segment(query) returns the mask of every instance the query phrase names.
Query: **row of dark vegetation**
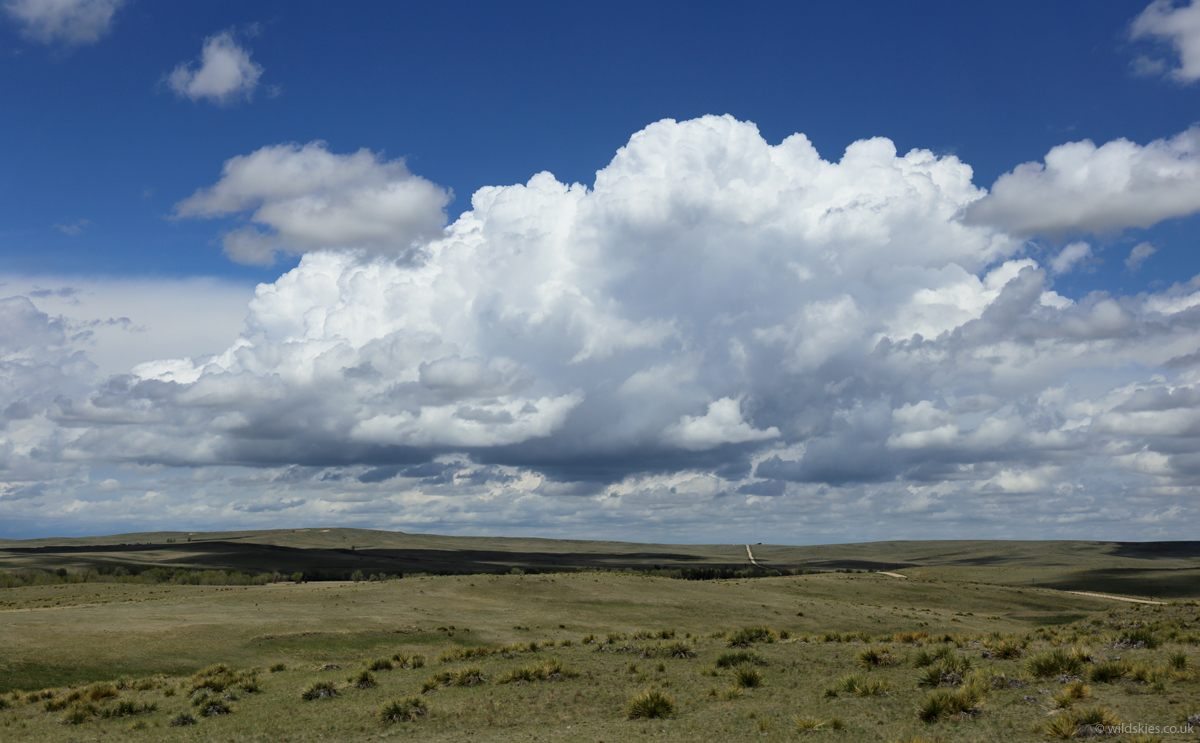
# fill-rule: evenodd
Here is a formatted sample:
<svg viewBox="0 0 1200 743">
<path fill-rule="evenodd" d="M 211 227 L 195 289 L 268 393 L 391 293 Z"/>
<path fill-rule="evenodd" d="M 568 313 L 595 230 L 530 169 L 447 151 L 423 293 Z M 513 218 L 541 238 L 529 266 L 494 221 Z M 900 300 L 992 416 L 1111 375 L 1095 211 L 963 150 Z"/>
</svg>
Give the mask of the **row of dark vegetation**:
<svg viewBox="0 0 1200 743">
<path fill-rule="evenodd" d="M 104 565 L 69 571 L 64 567 L 54 571 L 30 570 L 13 573 L 0 571 L 0 588 L 83 583 L 111 583 L 237 586 L 261 585 L 280 582 L 340 581 L 375 581 L 399 579 L 405 577 L 401 572 L 365 574 L 361 571 L 328 571 L 312 570 L 305 572 L 245 572 L 234 569 L 203 570 L 139 566 Z M 495 574 L 529 575 L 580 572 L 617 572 L 689 581 L 745 579 L 813 574 L 823 572 L 861 573 L 865 571 L 848 569 L 823 571 L 805 568 L 789 569 L 738 568 L 732 567 L 656 568 L 646 570 L 590 568 L 511 568 L 498 570 Z M 453 571 L 427 571 L 416 575 L 476 575 L 481 573 L 464 573 Z"/>
<path fill-rule="evenodd" d="M 285 574 L 278 572 L 253 573 L 236 570 L 198 570 L 183 568 L 101 566 L 72 571 L 62 568 L 53 571 L 32 570 L 15 573 L 0 572 L 0 588 L 87 583 L 108 583 L 234 586 L 264 585 L 269 583 L 343 580 L 376 581 L 403 578 L 400 573 L 364 575 L 361 571 L 341 573 L 323 573 L 319 571 Z"/>
</svg>

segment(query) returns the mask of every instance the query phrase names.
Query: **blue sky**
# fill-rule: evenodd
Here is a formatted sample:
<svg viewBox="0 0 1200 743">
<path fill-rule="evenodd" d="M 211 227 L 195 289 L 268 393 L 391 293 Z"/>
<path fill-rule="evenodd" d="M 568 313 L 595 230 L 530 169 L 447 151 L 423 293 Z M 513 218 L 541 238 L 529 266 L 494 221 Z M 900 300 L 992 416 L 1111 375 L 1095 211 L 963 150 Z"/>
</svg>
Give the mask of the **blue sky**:
<svg viewBox="0 0 1200 743">
<path fill-rule="evenodd" d="M 1194 127 L 1200 64 L 1200 6 L 1174 2 L 760 4 L 749 9 L 645 2 L 579 8 L 557 3 L 336 4 L 309 2 L 153 4 L 140 0 L 6 0 L 0 6 L 0 294 L 7 319 L 0 331 L 0 538 L 162 528 L 222 528 L 331 523 L 422 531 L 701 541 L 815 542 L 952 536 L 1182 538 L 1195 518 L 1200 457 L 1196 319 L 1200 193 L 1200 135 Z"/>
</svg>

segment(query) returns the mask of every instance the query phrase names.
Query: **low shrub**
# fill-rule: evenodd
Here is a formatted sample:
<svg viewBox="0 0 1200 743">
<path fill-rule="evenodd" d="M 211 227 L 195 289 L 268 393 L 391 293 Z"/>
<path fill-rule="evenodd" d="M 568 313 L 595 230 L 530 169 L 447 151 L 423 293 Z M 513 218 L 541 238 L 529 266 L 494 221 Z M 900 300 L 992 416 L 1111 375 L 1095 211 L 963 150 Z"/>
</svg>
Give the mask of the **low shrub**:
<svg viewBox="0 0 1200 743">
<path fill-rule="evenodd" d="M 86 689 L 86 696 L 93 701 L 97 701 L 108 698 L 114 698 L 118 696 L 119 692 L 113 684 L 104 682 L 99 682 L 93 684 Z"/>
<path fill-rule="evenodd" d="M 728 647 L 747 647 L 753 642 L 774 643 L 778 638 L 777 633 L 768 626 L 752 626 L 742 628 L 727 634 Z"/>
<path fill-rule="evenodd" d="M 1130 669 L 1130 664 L 1122 661 L 1104 661 L 1092 667 L 1088 675 L 1091 682 L 1098 683 L 1106 683 L 1110 684 L 1119 680 L 1129 673 Z"/>
<path fill-rule="evenodd" d="M 185 711 L 182 711 L 174 716 L 169 720 L 168 725 L 172 727 L 178 727 L 194 725 L 197 723 L 196 718 L 191 714 Z"/>
<path fill-rule="evenodd" d="M 951 690 L 947 689 L 940 689 L 932 692 L 917 706 L 917 717 L 924 722 L 930 723 L 955 717 L 965 717 L 974 715 L 978 712 L 984 696 L 981 690 L 974 686 L 968 686 L 963 688 Z"/>
<path fill-rule="evenodd" d="M 751 664 L 746 663 L 733 667 L 733 681 L 734 685 L 740 688 L 756 688 L 762 685 L 763 681 L 763 676 L 761 672 Z"/>
<path fill-rule="evenodd" d="M 1067 675 L 1077 676 L 1082 673 L 1086 665 L 1090 660 L 1090 656 L 1084 651 L 1073 649 L 1069 651 L 1062 648 L 1057 648 L 1032 655 L 1026 662 L 1026 670 L 1036 678 L 1046 678 Z"/>
<path fill-rule="evenodd" d="M 415 721 L 422 717 L 428 715 L 428 710 L 423 700 L 415 695 L 401 699 L 393 699 L 382 706 L 379 712 L 378 717 L 381 723 L 387 724 L 410 721 Z"/>
<path fill-rule="evenodd" d="M 858 665 L 870 670 L 878 666 L 889 666 L 893 665 L 894 661 L 890 648 L 870 647 L 859 652 L 856 657 Z"/>
<path fill-rule="evenodd" d="M 651 719 L 668 717 L 675 713 L 675 703 L 672 697 L 656 689 L 647 689 L 630 699 L 627 705 L 626 712 L 628 719 Z"/>
<path fill-rule="evenodd" d="M 93 704 L 89 702 L 82 702 L 73 706 L 65 712 L 61 722 L 65 725 L 79 725 L 91 719 L 98 711 L 97 707 Z"/>
<path fill-rule="evenodd" d="M 765 661 L 762 655 L 755 651 L 735 651 L 720 654 L 716 660 L 716 665 L 721 668 L 729 668 L 747 663 L 751 663 L 763 665 Z"/>
<path fill-rule="evenodd" d="M 868 679 L 860 674 L 851 674 L 838 680 L 834 687 L 826 690 L 826 696 L 836 696 L 840 692 L 849 693 L 859 697 L 878 696 L 888 693 L 891 687 L 886 682 Z"/>
<path fill-rule="evenodd" d="M 317 681 L 307 686 L 301 694 L 301 698 L 306 701 L 312 701 L 335 697 L 339 694 L 332 683 L 328 681 Z"/>
</svg>

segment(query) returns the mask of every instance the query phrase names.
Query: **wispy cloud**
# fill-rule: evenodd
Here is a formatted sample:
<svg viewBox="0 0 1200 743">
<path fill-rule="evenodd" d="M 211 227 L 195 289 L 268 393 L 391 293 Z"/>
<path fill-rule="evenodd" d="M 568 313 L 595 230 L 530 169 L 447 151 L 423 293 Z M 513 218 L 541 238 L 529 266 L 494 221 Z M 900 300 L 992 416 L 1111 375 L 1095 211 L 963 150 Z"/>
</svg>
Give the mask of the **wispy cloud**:
<svg viewBox="0 0 1200 743">
<path fill-rule="evenodd" d="M 70 45 L 79 45 L 95 43 L 110 30 L 114 14 L 124 4 L 126 0 L 4 0 L 3 9 L 23 26 L 23 34 L 27 37 L 47 44 L 58 42 Z"/>
</svg>

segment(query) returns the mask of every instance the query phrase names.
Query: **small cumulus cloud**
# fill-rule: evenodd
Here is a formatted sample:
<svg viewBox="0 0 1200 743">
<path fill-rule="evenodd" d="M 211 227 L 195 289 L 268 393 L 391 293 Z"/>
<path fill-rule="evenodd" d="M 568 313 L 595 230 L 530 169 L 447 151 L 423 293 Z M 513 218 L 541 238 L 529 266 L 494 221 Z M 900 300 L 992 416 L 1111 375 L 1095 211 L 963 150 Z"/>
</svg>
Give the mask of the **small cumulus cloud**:
<svg viewBox="0 0 1200 743">
<path fill-rule="evenodd" d="M 439 235 L 446 219 L 444 209 L 452 199 L 449 192 L 422 178 L 410 174 L 402 159 L 389 161 L 367 149 L 344 155 L 329 152 L 323 142 L 312 142 L 305 145 L 287 144 L 264 147 L 248 155 L 235 157 L 224 163 L 221 180 L 175 205 L 176 217 L 216 218 L 248 212 L 252 225 L 234 229 L 223 235 L 224 251 L 234 262 L 270 266 L 277 251 L 299 253 L 326 248 L 358 248 L 374 253 L 402 254 Z"/>
<path fill-rule="evenodd" d="M 27 37 L 46 44 L 58 42 L 69 45 L 81 45 L 94 43 L 109 31 L 115 12 L 124 4 L 126 0 L 7 0 L 2 4 L 5 11 L 23 26 L 22 33 Z"/>
<path fill-rule="evenodd" d="M 1133 20 L 1130 30 L 1131 39 L 1152 39 L 1169 45 L 1178 58 L 1178 66 L 1171 66 L 1165 60 L 1139 55 L 1133 62 L 1134 73 L 1145 75 L 1166 74 L 1178 82 L 1188 84 L 1200 79 L 1200 5 L 1194 0 L 1182 5 L 1170 0 L 1155 0 Z"/>
<path fill-rule="evenodd" d="M 1055 256 L 1051 260 L 1049 266 L 1053 274 L 1060 275 L 1072 270 L 1082 262 L 1091 257 L 1092 253 L 1090 245 L 1084 242 L 1074 242 L 1066 246 Z"/>
<path fill-rule="evenodd" d="M 1146 260 L 1156 253 L 1157 249 L 1147 242 L 1142 242 L 1134 247 L 1124 262 L 1128 270 L 1132 273 L 1138 271 Z"/>
<path fill-rule="evenodd" d="M 67 235 L 73 236 L 77 236 L 83 233 L 86 228 L 92 224 L 88 219 L 81 219 L 72 224 L 55 224 L 55 228 Z"/>
<path fill-rule="evenodd" d="M 228 29 L 205 39 L 199 63 L 181 63 L 165 79 L 169 87 L 180 97 L 185 97 L 194 101 L 205 100 L 221 105 L 226 105 L 239 98 L 251 99 L 264 69 L 250 59 L 250 52 L 238 44 L 233 31 Z"/>
</svg>

